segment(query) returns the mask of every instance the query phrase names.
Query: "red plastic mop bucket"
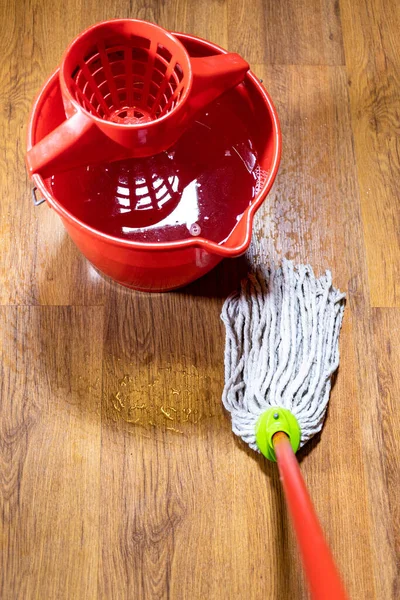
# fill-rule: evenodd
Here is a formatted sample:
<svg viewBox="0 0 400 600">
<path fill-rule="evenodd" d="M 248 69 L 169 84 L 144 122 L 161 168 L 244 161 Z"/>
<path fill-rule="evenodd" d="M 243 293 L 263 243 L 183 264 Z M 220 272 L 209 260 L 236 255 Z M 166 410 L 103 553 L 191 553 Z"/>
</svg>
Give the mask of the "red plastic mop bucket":
<svg viewBox="0 0 400 600">
<path fill-rule="evenodd" d="M 217 97 L 243 80 L 249 66 L 238 54 L 222 54 L 204 58 L 191 58 L 177 37 L 153 23 L 130 19 L 108 21 L 92 26 L 77 37 L 67 49 L 62 60 L 59 76 L 63 102 L 67 119 L 27 152 L 27 163 L 30 173 L 40 173 L 43 177 L 84 164 L 118 160 L 129 157 L 151 156 L 167 149 L 179 138 L 194 114 Z"/>
<path fill-rule="evenodd" d="M 263 202 L 275 179 L 279 164 L 281 148 L 281 136 L 277 114 L 269 95 L 259 81 L 251 72 L 247 72 L 242 83 L 223 94 L 217 101 L 218 117 L 210 127 L 195 125 L 199 129 L 183 134 L 181 139 L 188 135 L 188 143 L 198 144 L 199 131 L 210 136 L 210 147 L 206 146 L 206 151 L 200 153 L 199 162 L 205 178 L 212 176 L 210 157 L 221 136 L 219 121 L 227 120 L 223 132 L 230 131 L 230 114 L 248 131 L 254 153 L 257 157 L 260 175 L 254 186 L 253 194 L 243 198 L 244 210 L 233 224 L 224 240 L 216 240 L 204 230 L 198 236 L 188 234 L 187 238 L 160 242 L 145 242 L 110 234 L 101 228 L 97 227 L 76 210 L 80 205 L 75 197 L 87 172 L 86 167 L 46 177 L 39 173 L 32 175 L 34 184 L 50 205 L 59 215 L 70 236 L 81 251 L 96 268 L 123 285 L 136 289 L 148 291 L 161 291 L 181 287 L 205 274 L 225 257 L 235 257 L 244 253 L 249 245 L 254 215 Z M 60 83 L 58 69 L 45 84 L 34 104 L 28 127 L 28 152 L 65 122 L 64 96 Z M 148 191 L 136 197 L 137 203 L 153 200 L 159 203 L 160 216 L 163 217 L 169 203 L 174 207 L 176 203 L 173 178 L 162 175 L 152 182 L 145 172 L 142 187 Z M 188 35 L 174 33 L 170 35 L 184 47 L 192 64 L 195 59 L 207 61 L 227 54 L 225 50 L 207 41 Z M 174 163 L 162 154 L 154 158 L 160 168 L 164 168 L 164 161 L 171 169 Z M 222 180 L 216 187 L 217 198 L 223 196 L 225 181 L 222 174 Z M 236 161 L 247 160 L 239 145 L 235 145 L 232 152 L 242 155 Z M 181 178 L 183 167 L 189 168 L 190 161 L 183 162 L 178 169 Z M 96 193 L 103 193 L 102 180 L 97 183 Z M 215 102 L 202 113 L 212 113 Z M 94 189 L 88 189 L 88 196 L 94 195 Z M 207 123 L 201 115 L 195 118 Z M 144 218 L 145 212 L 140 212 L 140 219 Z M 218 222 L 225 222 L 223 214 Z M 225 200 L 229 207 L 229 195 Z M 139 219 L 138 226 L 144 225 Z M 207 195 L 203 200 L 207 204 Z M 223 159 L 229 161 L 231 156 Z"/>
</svg>

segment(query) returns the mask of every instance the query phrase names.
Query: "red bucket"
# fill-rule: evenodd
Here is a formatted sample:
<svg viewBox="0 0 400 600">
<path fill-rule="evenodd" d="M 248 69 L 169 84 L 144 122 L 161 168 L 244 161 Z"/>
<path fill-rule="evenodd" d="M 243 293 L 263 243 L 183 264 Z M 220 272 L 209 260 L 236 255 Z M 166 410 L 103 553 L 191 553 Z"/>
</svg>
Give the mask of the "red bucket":
<svg viewBox="0 0 400 600">
<path fill-rule="evenodd" d="M 78 248 L 96 268 L 122 285 L 145 291 L 165 291 L 183 286 L 200 277 L 209 271 L 225 257 L 236 257 L 244 253 L 250 244 L 253 220 L 255 213 L 266 197 L 275 179 L 279 165 L 281 149 L 281 135 L 277 113 L 269 96 L 253 73 L 247 72 L 243 83 L 223 95 L 220 100 L 235 106 L 238 117 L 249 129 L 263 175 L 254 196 L 226 238 L 219 242 L 200 236 L 175 241 L 155 242 L 136 241 L 108 234 L 90 225 L 75 215 L 57 194 L 52 185 L 52 178 L 43 179 L 39 174 L 33 175 L 34 184 L 60 216 L 65 227 Z M 65 115 L 59 79 L 58 69 L 45 84 L 34 104 L 28 127 L 28 151 L 65 120 Z M 207 41 L 189 35 L 173 33 L 193 58 L 226 54 L 225 50 Z"/>
</svg>

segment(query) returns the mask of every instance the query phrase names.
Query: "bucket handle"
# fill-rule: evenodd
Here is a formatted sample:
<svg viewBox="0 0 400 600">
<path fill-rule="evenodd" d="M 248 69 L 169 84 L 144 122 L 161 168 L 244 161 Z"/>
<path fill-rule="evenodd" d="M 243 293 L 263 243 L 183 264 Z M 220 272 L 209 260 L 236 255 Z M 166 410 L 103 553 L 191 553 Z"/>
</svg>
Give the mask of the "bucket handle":
<svg viewBox="0 0 400 600">
<path fill-rule="evenodd" d="M 193 75 L 193 80 L 192 89 L 188 101 L 190 113 L 194 113 L 200 110 L 225 92 L 233 88 L 243 81 L 247 72 L 250 68 L 248 63 L 237 53 L 229 53 L 212 56 L 204 57 L 190 57 Z"/>
<path fill-rule="evenodd" d="M 31 175 L 38 173 L 44 178 L 51 176 L 54 171 L 54 167 L 59 165 L 65 162 L 65 169 L 74 167 L 82 164 L 82 157 L 87 151 L 87 144 L 79 144 L 86 139 L 90 134 L 89 132 L 95 128 L 94 122 L 81 111 L 78 111 L 71 117 L 64 120 L 57 128 L 52 131 L 39 142 L 27 151 L 26 162 L 29 174 Z"/>
</svg>

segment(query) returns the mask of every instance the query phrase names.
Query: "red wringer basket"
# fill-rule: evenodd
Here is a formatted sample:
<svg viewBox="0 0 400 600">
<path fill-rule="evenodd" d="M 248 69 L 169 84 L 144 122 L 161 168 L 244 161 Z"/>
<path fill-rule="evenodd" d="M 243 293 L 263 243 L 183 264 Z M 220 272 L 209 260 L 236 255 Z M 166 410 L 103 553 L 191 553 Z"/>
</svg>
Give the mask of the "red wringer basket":
<svg viewBox="0 0 400 600">
<path fill-rule="evenodd" d="M 172 111 L 179 103 L 185 90 L 190 88 L 190 66 L 187 55 L 181 45 L 162 30 L 153 26 L 147 31 L 147 24 L 140 23 L 137 28 L 143 35 L 131 35 L 129 40 L 119 35 L 102 35 L 100 39 L 97 32 L 92 48 L 79 49 L 81 54 L 84 49 L 85 58 L 75 58 L 75 51 L 68 56 L 68 75 L 65 81 L 72 96 L 90 113 L 101 119 L 117 123 L 132 124 L 143 124 L 160 118 Z"/>
<path fill-rule="evenodd" d="M 194 114 L 224 92 L 242 81 L 250 66 L 237 54 L 226 54 L 202 58 L 191 58 L 179 40 L 169 32 L 156 25 L 139 20 L 126 19 L 103 22 L 90 28 L 77 37 L 66 50 L 60 69 L 60 85 L 67 120 L 27 153 L 27 165 L 31 174 L 38 173 L 44 176 L 86 164 L 115 161 L 126 158 L 152 156 L 169 148 L 184 132 Z"/>
</svg>

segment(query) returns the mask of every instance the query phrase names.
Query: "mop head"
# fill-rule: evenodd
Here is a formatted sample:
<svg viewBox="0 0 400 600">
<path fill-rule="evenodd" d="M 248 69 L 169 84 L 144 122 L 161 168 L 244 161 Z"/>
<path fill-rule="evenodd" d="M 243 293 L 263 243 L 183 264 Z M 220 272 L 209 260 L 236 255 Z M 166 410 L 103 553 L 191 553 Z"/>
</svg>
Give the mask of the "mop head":
<svg viewBox="0 0 400 600">
<path fill-rule="evenodd" d="M 285 260 L 279 269 L 259 270 L 242 282 L 241 290 L 234 293 L 225 301 L 221 316 L 226 328 L 225 363 L 225 385 L 223 393 L 223 404 L 231 414 L 233 431 L 255 450 L 259 450 L 256 441 L 256 425 L 259 418 L 268 409 L 274 407 L 288 409 L 296 418 L 301 429 L 300 447 L 321 430 L 326 412 L 331 386 L 331 377 L 339 363 L 339 353 L 338 342 L 346 295 L 332 287 L 332 277 L 329 270 L 317 280 L 310 266 L 301 265 L 296 266 Z"/>
</svg>

